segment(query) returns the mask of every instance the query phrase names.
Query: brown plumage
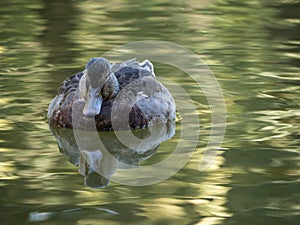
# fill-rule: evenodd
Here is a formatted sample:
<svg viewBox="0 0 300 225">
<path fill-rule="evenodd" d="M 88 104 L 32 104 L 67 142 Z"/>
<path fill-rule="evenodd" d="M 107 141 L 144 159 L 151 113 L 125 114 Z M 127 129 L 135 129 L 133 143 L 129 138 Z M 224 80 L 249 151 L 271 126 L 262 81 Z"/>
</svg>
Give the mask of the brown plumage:
<svg viewBox="0 0 300 225">
<path fill-rule="evenodd" d="M 105 58 L 93 58 L 87 64 L 85 70 L 73 75 L 65 80 L 60 87 L 57 95 L 52 101 L 49 106 L 47 116 L 50 123 L 63 127 L 86 129 L 91 129 L 89 121 L 95 119 L 97 130 L 125 129 L 131 128 L 142 128 L 154 125 L 160 123 L 164 123 L 175 119 L 175 103 L 169 91 L 160 83 L 156 80 L 151 62 L 147 60 L 141 63 L 134 60 L 130 60 L 117 64 L 110 64 Z M 72 122 L 72 117 L 81 119 Z"/>
</svg>

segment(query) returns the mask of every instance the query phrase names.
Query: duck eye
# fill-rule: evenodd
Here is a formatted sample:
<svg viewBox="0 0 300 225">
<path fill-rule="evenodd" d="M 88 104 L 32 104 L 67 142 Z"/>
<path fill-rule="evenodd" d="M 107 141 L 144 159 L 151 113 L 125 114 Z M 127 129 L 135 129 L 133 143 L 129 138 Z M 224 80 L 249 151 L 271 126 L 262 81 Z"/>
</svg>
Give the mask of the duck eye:
<svg viewBox="0 0 300 225">
<path fill-rule="evenodd" d="M 100 97 L 101 95 L 101 91 L 97 93 L 96 97 Z"/>
<path fill-rule="evenodd" d="M 106 92 L 105 87 L 104 85 L 101 89 L 100 93 L 98 94 L 102 94 L 100 95 L 105 96 L 105 90 Z"/>
</svg>

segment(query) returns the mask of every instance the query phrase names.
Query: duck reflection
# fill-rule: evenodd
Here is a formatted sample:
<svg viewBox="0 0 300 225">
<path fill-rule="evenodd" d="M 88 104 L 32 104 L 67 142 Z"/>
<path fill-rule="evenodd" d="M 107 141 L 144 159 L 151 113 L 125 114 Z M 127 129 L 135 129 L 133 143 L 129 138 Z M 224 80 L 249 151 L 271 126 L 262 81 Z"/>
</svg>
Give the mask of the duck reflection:
<svg viewBox="0 0 300 225">
<path fill-rule="evenodd" d="M 148 128 L 131 130 L 133 136 L 132 140 L 127 140 L 127 144 L 122 143 L 115 132 L 98 132 L 99 140 L 102 144 L 96 149 L 94 145 L 90 145 L 88 141 L 79 147 L 75 138 L 73 129 L 58 127 L 50 124 L 50 129 L 57 141 L 60 152 L 67 156 L 72 164 L 79 167 L 78 168 L 79 173 L 84 176 L 84 182 L 86 186 L 97 188 L 103 188 L 108 185 L 111 177 L 113 176 L 117 169 L 129 169 L 138 166 L 141 162 L 146 160 L 156 153 L 161 143 L 171 138 L 175 133 L 175 121 L 169 121 L 169 122 L 156 125 Z M 90 137 L 90 131 L 80 131 L 82 136 Z M 128 142 L 131 145 L 128 147 Z"/>
</svg>

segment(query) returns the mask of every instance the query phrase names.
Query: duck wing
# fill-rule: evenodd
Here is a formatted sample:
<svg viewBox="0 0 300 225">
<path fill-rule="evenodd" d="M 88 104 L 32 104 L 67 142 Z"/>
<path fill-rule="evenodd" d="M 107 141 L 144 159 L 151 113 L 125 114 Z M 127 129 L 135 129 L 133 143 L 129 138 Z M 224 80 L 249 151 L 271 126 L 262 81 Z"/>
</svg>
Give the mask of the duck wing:
<svg viewBox="0 0 300 225">
<path fill-rule="evenodd" d="M 114 63 L 110 66 L 112 66 L 112 70 L 114 73 L 120 70 L 125 67 L 129 67 L 137 69 L 145 70 L 149 71 L 155 78 L 154 68 L 153 64 L 147 59 L 142 62 L 137 61 L 135 58 L 119 63 Z"/>
<path fill-rule="evenodd" d="M 120 85 L 121 89 L 125 86 L 134 81 L 138 80 L 143 77 L 150 76 L 148 77 L 153 77 L 153 75 L 147 70 L 135 68 L 128 66 L 124 67 L 122 67 L 119 71 L 115 72 L 115 75 Z"/>
<path fill-rule="evenodd" d="M 84 73 L 84 71 L 77 73 L 70 76 L 70 77 L 63 81 L 61 85 L 58 90 L 58 94 L 63 94 L 67 93 L 71 91 L 75 91 L 78 87 L 79 86 L 79 82 Z"/>
</svg>

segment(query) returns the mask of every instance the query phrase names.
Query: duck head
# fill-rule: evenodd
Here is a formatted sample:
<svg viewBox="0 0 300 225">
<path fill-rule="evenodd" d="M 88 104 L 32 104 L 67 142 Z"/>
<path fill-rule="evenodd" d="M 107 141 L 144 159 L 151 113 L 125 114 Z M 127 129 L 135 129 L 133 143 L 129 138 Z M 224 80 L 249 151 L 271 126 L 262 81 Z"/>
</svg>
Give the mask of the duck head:
<svg viewBox="0 0 300 225">
<path fill-rule="evenodd" d="M 101 111 L 102 102 L 110 97 L 113 97 L 116 93 L 119 85 L 117 80 L 112 72 L 110 62 L 104 58 L 91 58 L 87 64 L 83 75 L 79 83 L 79 91 L 81 96 L 85 101 L 85 105 L 83 110 L 83 114 L 87 116 L 94 116 L 100 113 Z"/>
</svg>

